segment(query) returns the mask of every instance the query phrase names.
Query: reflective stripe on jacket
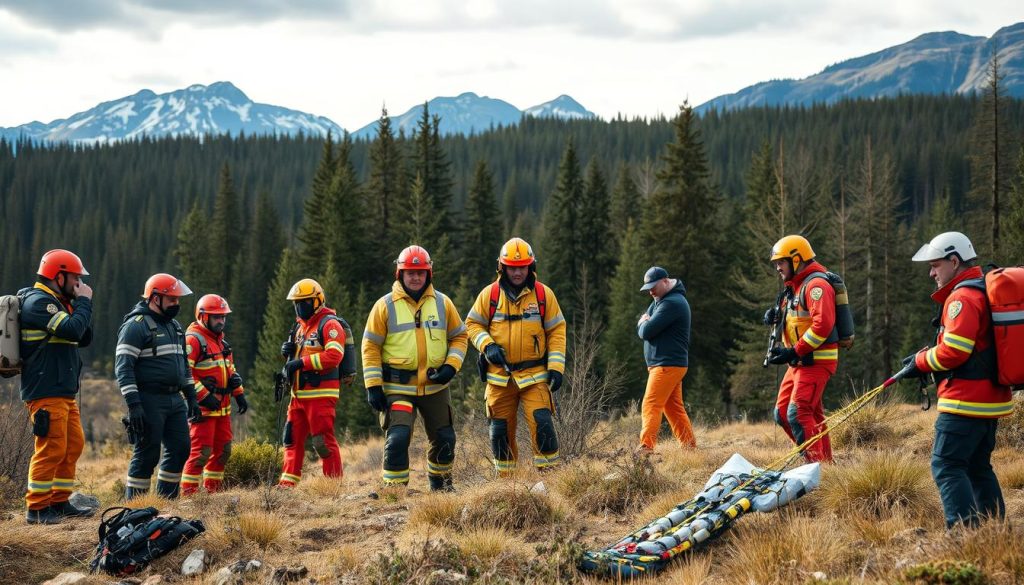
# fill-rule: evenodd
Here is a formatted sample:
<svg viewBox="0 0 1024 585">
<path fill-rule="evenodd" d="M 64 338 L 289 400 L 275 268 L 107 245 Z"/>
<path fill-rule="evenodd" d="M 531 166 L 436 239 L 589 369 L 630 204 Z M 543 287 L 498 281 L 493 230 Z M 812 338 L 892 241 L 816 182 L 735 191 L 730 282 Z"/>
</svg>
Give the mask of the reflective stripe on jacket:
<svg viewBox="0 0 1024 585">
<path fill-rule="evenodd" d="M 997 384 L 994 371 L 977 379 L 958 377 L 956 372 L 975 355 L 988 350 L 994 343 L 990 312 L 984 291 L 965 286 L 956 288 L 964 280 L 983 278 L 981 267 L 972 267 L 932 294 L 932 299 L 943 306 L 936 346 L 917 354 L 915 362 L 920 371 L 937 373 L 940 378 L 942 373 L 952 371 L 952 375 L 938 381 L 937 388 L 938 402 L 937 409 L 942 412 L 980 418 L 997 418 L 1009 415 L 1013 410 L 1012 394 L 1010 388 Z"/>
<path fill-rule="evenodd" d="M 221 408 L 214 410 L 209 410 L 200 405 L 201 415 L 206 416 L 229 416 L 231 411 L 231 396 L 241 395 L 245 390 L 241 386 L 230 392 L 227 391 L 228 381 L 231 375 L 236 373 L 233 356 L 229 351 L 225 356 L 224 334 L 215 334 L 204 325 L 198 322 L 193 322 L 186 331 L 187 357 L 195 384 L 197 401 L 203 401 L 210 392 L 202 382 L 206 378 L 212 379 L 213 385 L 221 391 L 214 396 L 220 400 Z M 202 345 L 196 336 L 201 336 L 206 342 L 206 351 L 204 356 Z"/>
<path fill-rule="evenodd" d="M 813 273 L 825 273 L 827 268 L 816 262 L 812 262 L 792 279 L 784 284 L 793 292 L 783 303 L 782 308 L 786 309 L 783 342 L 786 347 L 793 347 L 801 359 L 811 353 L 814 363 L 834 362 L 838 361 L 838 336 L 836 329 L 835 291 L 827 279 Z"/>
<path fill-rule="evenodd" d="M 555 295 L 550 288 L 545 285 L 545 318 L 542 324 L 536 293 L 531 286 L 525 286 L 513 300 L 502 286 L 493 319 L 487 319 L 490 309 L 490 284 L 481 291 L 466 318 L 466 324 L 470 341 L 482 353 L 489 343 L 496 343 L 505 350 L 506 359 L 511 365 L 536 360 L 546 360 L 546 365 L 537 365 L 509 373 L 500 366 L 488 364 L 487 383 L 497 386 L 506 386 L 512 377 L 520 389 L 541 382 L 548 382 L 547 370 L 553 370 L 563 374 L 565 369 L 566 335 L 566 322 Z"/>
<path fill-rule="evenodd" d="M 417 302 L 405 292 L 400 282 L 394 281 L 392 292 L 380 298 L 374 305 L 367 320 L 362 343 L 364 382 L 367 387 L 381 385 L 385 394 L 428 395 L 441 391 L 446 385 L 434 384 L 427 377 L 428 369 L 436 369 L 445 364 L 450 365 L 457 371 L 461 369 L 468 343 L 466 329 L 453 302 L 429 284 Z M 384 365 L 393 373 L 389 379 L 385 379 Z"/>
<path fill-rule="evenodd" d="M 328 397 L 338 398 L 340 386 L 340 372 L 339 367 L 344 357 L 346 338 L 344 329 L 334 310 L 321 306 L 307 322 L 297 319 L 299 326 L 294 340 L 298 349 L 297 359 L 302 359 L 303 365 L 292 381 L 294 396 L 299 399 L 308 399 Z M 325 339 L 319 339 L 318 329 L 321 321 L 326 319 L 321 330 Z"/>
</svg>

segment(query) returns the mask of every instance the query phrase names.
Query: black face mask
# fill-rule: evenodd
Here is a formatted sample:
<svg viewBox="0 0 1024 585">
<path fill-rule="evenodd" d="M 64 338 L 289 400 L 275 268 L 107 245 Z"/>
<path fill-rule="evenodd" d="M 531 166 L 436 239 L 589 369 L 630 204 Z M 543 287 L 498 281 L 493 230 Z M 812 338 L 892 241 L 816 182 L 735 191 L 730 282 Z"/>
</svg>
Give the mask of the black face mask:
<svg viewBox="0 0 1024 585">
<path fill-rule="evenodd" d="M 160 299 L 158 305 L 160 308 L 163 315 L 169 319 L 175 318 L 178 314 L 180 310 L 180 305 L 176 305 L 168 307 L 163 305 L 163 297 L 157 297 Z"/>
<path fill-rule="evenodd" d="M 218 322 L 216 323 L 208 324 L 208 328 L 214 333 L 219 334 L 223 332 L 226 326 L 226 322 Z"/>
<path fill-rule="evenodd" d="M 305 321 L 312 317 L 315 311 L 312 300 L 303 300 L 294 302 L 295 311 L 297 316 L 304 321 Z"/>
</svg>

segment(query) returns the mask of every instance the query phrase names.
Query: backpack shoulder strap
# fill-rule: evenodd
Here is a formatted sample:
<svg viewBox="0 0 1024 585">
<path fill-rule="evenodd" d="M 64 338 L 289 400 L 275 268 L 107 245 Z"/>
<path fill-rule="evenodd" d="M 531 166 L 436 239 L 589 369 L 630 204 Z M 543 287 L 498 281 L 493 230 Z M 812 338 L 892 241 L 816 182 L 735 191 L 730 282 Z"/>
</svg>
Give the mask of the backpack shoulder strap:
<svg viewBox="0 0 1024 585">
<path fill-rule="evenodd" d="M 798 305 L 807 306 L 804 304 L 805 292 L 807 287 L 812 279 L 821 277 L 826 280 L 831 285 L 831 281 L 827 273 L 819 271 L 815 271 L 807 275 L 803 281 L 794 299 Z"/>
<path fill-rule="evenodd" d="M 332 320 L 336 320 L 340 322 L 342 320 L 335 315 L 325 315 L 320 321 L 318 325 L 317 332 L 318 339 L 323 346 L 323 329 L 326 323 Z"/>
<path fill-rule="evenodd" d="M 953 291 L 961 288 L 973 288 L 979 290 L 983 292 L 987 292 L 985 281 L 984 277 L 981 278 L 969 279 L 962 281 L 955 286 L 954 285 Z"/>
<path fill-rule="evenodd" d="M 156 339 L 156 331 L 158 327 L 154 319 L 149 315 L 143 315 L 143 321 L 149 331 L 149 335 L 147 340 L 147 344 L 151 350 L 153 356 L 157 356 Z"/>
<path fill-rule="evenodd" d="M 492 321 L 499 303 L 501 291 L 499 281 L 496 280 L 491 286 L 490 292 L 489 309 L 488 322 Z"/>
<path fill-rule="evenodd" d="M 186 332 L 186 338 L 190 337 L 195 339 L 198 341 L 200 348 L 200 352 L 199 359 L 196 360 L 197 363 L 205 360 L 208 358 L 212 357 L 208 350 L 208 345 L 204 336 L 194 332 Z"/>
<path fill-rule="evenodd" d="M 539 281 L 535 281 L 535 293 L 537 298 L 539 311 L 542 323 L 546 320 L 546 286 Z"/>
</svg>

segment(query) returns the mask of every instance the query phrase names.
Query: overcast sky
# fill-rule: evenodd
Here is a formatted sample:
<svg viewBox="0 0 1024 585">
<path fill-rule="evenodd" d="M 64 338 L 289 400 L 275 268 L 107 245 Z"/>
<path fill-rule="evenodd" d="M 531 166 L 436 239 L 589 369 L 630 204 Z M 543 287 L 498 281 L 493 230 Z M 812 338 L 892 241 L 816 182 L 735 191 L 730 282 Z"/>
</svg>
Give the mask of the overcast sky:
<svg viewBox="0 0 1024 585">
<path fill-rule="evenodd" d="M 430 98 L 472 91 L 526 108 L 567 93 L 602 117 L 671 114 L 685 98 L 695 105 L 762 80 L 812 75 L 830 64 L 905 42 L 925 32 L 948 30 L 985 37 L 1024 18 L 1017 0 L 548 0 L 0 0 L 0 126 L 13 126 L 35 120 L 49 122 L 146 88 L 161 93 L 197 83 L 232 81 L 253 100 L 326 116 L 352 131 L 378 118 L 383 103 L 395 115 Z"/>
</svg>

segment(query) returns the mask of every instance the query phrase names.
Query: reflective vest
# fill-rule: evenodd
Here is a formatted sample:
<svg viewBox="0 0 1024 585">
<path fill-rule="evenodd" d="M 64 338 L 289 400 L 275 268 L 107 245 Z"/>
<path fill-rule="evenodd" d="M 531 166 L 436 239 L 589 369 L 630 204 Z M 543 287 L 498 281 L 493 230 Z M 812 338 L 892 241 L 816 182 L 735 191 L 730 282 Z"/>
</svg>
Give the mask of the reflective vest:
<svg viewBox="0 0 1024 585">
<path fill-rule="evenodd" d="M 783 302 L 782 307 L 785 311 L 784 338 L 784 345 L 795 349 L 801 357 L 799 365 L 811 365 L 817 363 L 835 363 L 838 359 L 838 333 L 836 329 L 835 292 L 832 286 L 824 276 L 825 268 L 818 263 L 813 262 L 786 284 L 793 292 Z"/>
<path fill-rule="evenodd" d="M 228 379 L 235 371 L 231 350 L 222 334 L 217 335 L 198 322 L 192 322 L 186 332 L 187 356 L 195 384 L 197 400 L 202 401 L 210 392 L 201 381 L 210 379 L 218 392 L 213 395 L 219 400 L 221 407 L 215 410 L 209 410 L 202 406 L 200 408 L 202 415 L 212 417 L 230 415 L 231 409 L 230 396 L 243 393 L 241 386 L 232 392 L 227 391 Z"/>
<path fill-rule="evenodd" d="M 306 322 L 299 321 L 294 338 L 297 348 L 296 358 L 303 360 L 303 369 L 297 372 L 293 381 L 293 395 L 298 399 L 308 399 L 329 397 L 338 398 L 341 378 L 339 367 L 344 356 L 346 339 L 345 332 L 340 320 L 332 309 L 322 307 Z"/>
</svg>

